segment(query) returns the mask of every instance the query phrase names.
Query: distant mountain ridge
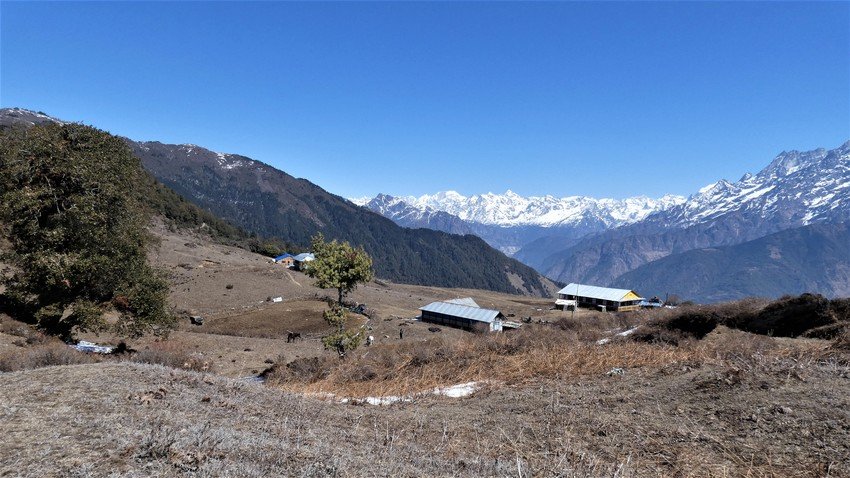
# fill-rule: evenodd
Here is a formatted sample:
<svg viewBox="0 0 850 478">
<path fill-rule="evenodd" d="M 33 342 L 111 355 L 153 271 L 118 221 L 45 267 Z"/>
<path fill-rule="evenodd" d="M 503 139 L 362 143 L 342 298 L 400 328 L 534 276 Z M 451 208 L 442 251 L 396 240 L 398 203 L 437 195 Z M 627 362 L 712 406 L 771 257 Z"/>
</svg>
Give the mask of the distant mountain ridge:
<svg viewBox="0 0 850 478">
<path fill-rule="evenodd" d="M 352 201 L 393 220 L 400 225 L 413 228 L 422 227 L 456 233 L 474 233 L 491 245 L 512 256 L 525 245 L 539 238 L 554 236 L 568 240 L 577 240 L 583 236 L 641 220 L 653 212 L 682 203 L 686 198 L 669 194 L 659 199 L 638 197 L 621 200 L 609 199 L 600 199 L 578 196 L 559 198 L 553 196 L 523 197 L 510 191 L 500 195 L 490 193 L 466 197 L 454 191 L 444 191 L 432 195 L 397 197 L 381 194 L 370 200 L 356 198 Z"/>
<path fill-rule="evenodd" d="M 837 224 L 850 220 L 850 141 L 833 150 L 794 151 L 781 153 L 769 165 L 756 175 L 747 174 L 735 183 L 720 181 L 703 189 L 682 204 L 653 214 L 641 221 L 586 238 L 531 265 L 550 277 L 561 280 L 573 278 L 604 284 L 618 283 L 618 277 L 651 262 L 690 250 L 740 244 L 778 232 L 817 223 Z"/>
<path fill-rule="evenodd" d="M 569 226 L 585 223 L 597 223 L 608 228 L 639 221 L 652 213 L 683 203 L 686 198 L 669 194 L 657 199 L 640 196 L 621 200 L 613 199 L 599 199 L 583 196 L 573 196 L 558 198 L 551 196 L 539 196 L 523 197 L 509 190 L 503 194 L 486 193 L 466 197 L 454 191 L 443 191 L 430 195 L 397 197 L 381 194 L 371 200 L 353 199 L 355 203 L 369 207 L 376 202 L 380 204 L 407 205 L 406 216 L 418 210 L 424 215 L 440 212 L 447 213 L 468 223 L 506 227 L 527 226 L 552 227 Z"/>
<path fill-rule="evenodd" d="M 452 214 L 434 209 L 428 206 L 422 207 L 413 206 L 402 199 L 384 194 L 380 194 L 370 200 L 351 200 L 357 204 L 363 206 L 392 220 L 401 226 L 411 228 L 427 228 L 455 234 L 474 234 L 474 228 L 464 220 Z"/>
<path fill-rule="evenodd" d="M 804 225 L 850 215 L 850 140 L 837 148 L 829 151 L 822 148 L 805 152 L 793 151 L 780 153 L 771 163 L 756 175 L 746 174 L 736 183 L 721 180 L 702 189 L 683 203 L 648 217 L 645 222 L 666 228 L 684 228 L 716 220 L 735 212 L 765 219 L 770 222 L 779 221 L 778 227 Z"/>
<path fill-rule="evenodd" d="M 781 152 L 758 174 L 746 174 L 735 182 L 721 180 L 709 185 L 687 198 L 668 196 L 655 200 L 641 198 L 619 201 L 584 198 L 523 198 L 509 191 L 503 195 L 486 194 L 467 197 L 451 191 L 416 198 L 379 195 L 363 205 L 407 227 L 467 229 L 553 279 L 563 282 L 573 281 L 630 287 L 629 281 L 649 287 L 662 287 L 704 300 L 736 299 L 736 294 L 715 277 L 694 277 L 691 284 L 681 270 L 693 262 L 695 268 L 714 270 L 703 263 L 710 256 L 722 263 L 732 256 L 736 263 L 747 263 L 766 274 L 793 270 L 764 262 L 762 255 L 745 261 L 742 254 L 755 251 L 749 243 L 773 234 L 818 224 L 840 224 L 850 220 L 850 141 L 832 150 L 792 151 Z M 786 287 L 801 283 L 817 285 L 827 294 L 841 290 L 842 273 L 831 268 L 817 281 L 815 271 L 804 271 L 808 278 L 802 282 L 789 282 L 788 277 L 776 277 L 774 283 Z M 768 279 L 760 278 L 760 288 L 741 287 L 737 295 L 760 292 L 770 296 L 778 291 Z M 801 241 L 810 236 L 789 233 L 781 236 L 784 248 L 791 250 L 795 241 Z M 677 277 L 672 283 L 661 281 L 663 277 Z M 835 262 L 843 261 L 841 254 L 835 254 Z M 644 273 L 657 279 L 641 278 Z M 652 294 L 669 290 L 650 290 Z"/>
<path fill-rule="evenodd" d="M 265 164 L 240 155 L 218 153 L 193 145 L 169 145 L 153 142 L 129 142 L 146 167 L 161 181 L 179 193 L 219 216 L 229 219 L 244 229 L 306 246 L 314 234 L 321 231 L 330 239 L 336 238 L 362 245 L 374 258 L 374 266 L 379 277 L 399 282 L 447 287 L 479 288 L 504 292 L 545 295 L 551 287 L 536 271 L 495 251 L 478 237 L 453 235 L 427 229 L 412 230 L 403 228 L 377 214 L 370 212 L 326 191 L 304 179 L 298 179 Z"/>
<path fill-rule="evenodd" d="M 671 255 L 639 267 L 618 277 L 614 282 L 614 286 L 630 287 L 657 295 L 673 292 L 683 298 L 700 302 L 716 302 L 732 300 L 747 296 L 778 297 L 782 295 L 815 291 L 830 297 L 850 297 L 850 223 L 831 224 L 819 223 L 782 231 L 740 244 L 715 248 L 702 248 Z"/>
</svg>

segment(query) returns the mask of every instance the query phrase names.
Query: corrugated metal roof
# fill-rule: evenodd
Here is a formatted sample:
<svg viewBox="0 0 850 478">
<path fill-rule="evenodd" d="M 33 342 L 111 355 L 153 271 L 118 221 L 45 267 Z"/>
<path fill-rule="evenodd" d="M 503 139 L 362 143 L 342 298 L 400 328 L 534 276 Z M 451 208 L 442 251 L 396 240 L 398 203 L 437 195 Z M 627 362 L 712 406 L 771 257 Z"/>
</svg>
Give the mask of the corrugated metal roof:
<svg viewBox="0 0 850 478">
<path fill-rule="evenodd" d="M 418 310 L 464 318 L 481 322 L 491 323 L 501 314 L 498 310 L 484 309 L 483 308 L 438 301 L 429 304 L 423 307 Z"/>
<path fill-rule="evenodd" d="M 315 258 L 313 254 L 311 253 L 302 253 L 294 257 L 294 260 L 301 262 L 302 262 L 306 260 L 314 260 Z"/>
<path fill-rule="evenodd" d="M 295 257 L 288 253 L 285 253 L 281 255 L 274 258 L 275 261 L 279 261 L 284 259 L 286 258 L 293 257 Z"/>
<path fill-rule="evenodd" d="M 473 299 L 468 297 L 469 298 L 460 298 L 443 301 L 445 302 L 458 305 L 464 305 L 474 307 L 481 307 Z"/>
<path fill-rule="evenodd" d="M 557 293 L 583 297 L 587 297 L 620 302 L 624 296 L 634 291 L 625 289 L 618 289 L 579 284 L 571 283 Z"/>
</svg>

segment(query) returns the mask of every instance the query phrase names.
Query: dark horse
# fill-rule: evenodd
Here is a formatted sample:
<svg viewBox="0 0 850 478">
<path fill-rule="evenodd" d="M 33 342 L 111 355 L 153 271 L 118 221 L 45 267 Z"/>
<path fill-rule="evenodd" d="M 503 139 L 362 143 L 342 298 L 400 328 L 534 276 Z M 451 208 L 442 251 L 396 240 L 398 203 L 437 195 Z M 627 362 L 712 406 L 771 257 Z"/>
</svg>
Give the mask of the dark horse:
<svg viewBox="0 0 850 478">
<path fill-rule="evenodd" d="M 297 340 L 303 340 L 301 333 L 295 332 L 288 332 L 287 339 L 287 343 L 294 342 Z"/>
</svg>

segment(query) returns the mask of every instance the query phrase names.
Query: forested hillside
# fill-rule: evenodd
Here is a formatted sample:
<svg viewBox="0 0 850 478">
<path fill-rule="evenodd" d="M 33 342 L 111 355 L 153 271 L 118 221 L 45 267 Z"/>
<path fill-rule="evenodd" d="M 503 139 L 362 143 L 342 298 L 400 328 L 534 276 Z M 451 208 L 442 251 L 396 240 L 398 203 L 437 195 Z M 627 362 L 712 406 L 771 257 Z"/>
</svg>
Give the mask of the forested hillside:
<svg viewBox="0 0 850 478">
<path fill-rule="evenodd" d="M 406 229 L 381 216 L 330 193 L 305 179 L 296 178 L 265 164 L 240 155 L 216 153 L 195 145 L 169 145 L 156 142 L 133 142 L 128 140 L 135 153 L 141 158 L 145 167 L 161 181 L 182 196 L 249 231 L 268 237 L 280 238 L 302 247 L 308 246 L 312 236 L 321 231 L 328 239 L 339 239 L 363 246 L 374 259 L 374 267 L 379 277 L 399 282 L 434 286 L 476 288 L 505 292 L 543 295 L 548 293 L 547 281 L 531 268 L 507 257 L 489 246 L 479 237 L 454 235 L 426 229 Z"/>
<path fill-rule="evenodd" d="M 797 294 L 813 290 L 831 297 L 845 297 L 850 295 L 850 225 L 845 224 L 819 224 L 786 230 L 738 245 L 698 249 L 672 255 L 644 265 L 619 277 L 615 282 L 615 286 L 632 287 L 646 295 L 676 294 L 682 298 L 702 302 L 718 302 L 752 296 L 775 298 L 785 294 Z"/>
</svg>

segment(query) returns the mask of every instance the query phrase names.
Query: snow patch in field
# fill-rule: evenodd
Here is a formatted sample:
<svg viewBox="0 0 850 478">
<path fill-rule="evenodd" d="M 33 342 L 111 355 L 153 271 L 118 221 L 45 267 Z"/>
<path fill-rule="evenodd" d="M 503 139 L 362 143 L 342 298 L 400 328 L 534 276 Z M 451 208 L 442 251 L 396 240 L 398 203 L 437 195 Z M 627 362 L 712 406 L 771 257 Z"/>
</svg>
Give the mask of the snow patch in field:
<svg viewBox="0 0 850 478">
<path fill-rule="evenodd" d="M 107 354 L 112 353 L 114 348 L 110 346 L 101 346 L 94 343 L 89 342 L 85 341 L 80 341 L 76 344 L 70 344 L 71 347 L 79 351 L 84 352 Z"/>
<path fill-rule="evenodd" d="M 433 394 L 445 396 L 451 398 L 458 398 L 470 396 L 482 386 L 482 382 L 466 382 L 468 383 L 458 384 L 448 387 L 433 389 Z"/>
<path fill-rule="evenodd" d="M 408 402 L 412 401 L 412 397 L 398 396 L 386 396 L 382 397 L 366 397 L 363 402 L 371 405 L 375 405 L 379 406 L 388 405 L 401 402 Z"/>
<path fill-rule="evenodd" d="M 609 343 L 613 337 L 624 337 L 628 336 L 632 334 L 637 330 L 639 326 L 636 326 L 621 332 L 617 333 L 612 337 L 608 337 L 601 339 L 596 342 L 597 345 L 603 345 Z"/>
<path fill-rule="evenodd" d="M 408 395 L 398 396 L 383 396 L 359 398 L 343 398 L 331 393 L 312 393 L 308 395 L 318 398 L 334 401 L 340 403 L 368 404 L 369 405 L 382 406 L 391 405 L 397 403 L 404 403 L 411 402 L 416 398 L 428 395 L 434 395 L 443 396 L 449 398 L 461 398 L 470 396 L 484 386 L 485 382 L 468 382 L 444 387 L 437 387 L 428 392 L 422 392 Z"/>
</svg>

